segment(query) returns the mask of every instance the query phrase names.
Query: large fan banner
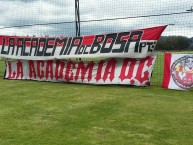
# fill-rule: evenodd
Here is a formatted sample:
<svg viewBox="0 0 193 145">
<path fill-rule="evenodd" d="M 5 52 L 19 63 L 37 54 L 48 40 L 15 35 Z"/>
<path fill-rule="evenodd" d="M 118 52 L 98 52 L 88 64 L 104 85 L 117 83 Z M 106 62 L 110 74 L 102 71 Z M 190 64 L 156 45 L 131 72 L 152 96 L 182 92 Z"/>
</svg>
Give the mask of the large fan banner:
<svg viewBox="0 0 193 145">
<path fill-rule="evenodd" d="M 164 68 L 164 76 L 162 86 L 164 88 L 182 90 L 187 90 L 193 87 L 193 54 L 177 54 L 165 53 Z"/>
<path fill-rule="evenodd" d="M 0 36 L 0 57 L 15 59 L 36 60 L 50 60 L 56 59 L 79 58 L 87 58 L 100 57 L 113 58 L 111 57 L 120 58 L 144 58 L 148 56 L 155 48 L 157 42 L 161 34 L 167 26 L 158 26 L 160 27 L 155 27 L 135 30 L 124 32 L 106 34 L 94 35 L 75 37 L 32 37 L 10 36 Z"/>
<path fill-rule="evenodd" d="M 126 58 L 122 59 L 118 58 L 114 58 L 97 61 L 91 61 L 85 62 L 81 61 L 59 60 L 36 60 L 38 61 L 30 60 L 21 60 L 7 61 L 7 65 L 6 69 L 5 78 L 9 79 L 34 80 L 42 81 L 59 82 L 83 83 L 88 84 L 122 84 L 127 85 L 146 86 L 150 85 L 151 76 L 153 68 L 157 55 L 153 54 L 152 56 L 149 56 L 143 59 L 134 59 Z"/>
</svg>

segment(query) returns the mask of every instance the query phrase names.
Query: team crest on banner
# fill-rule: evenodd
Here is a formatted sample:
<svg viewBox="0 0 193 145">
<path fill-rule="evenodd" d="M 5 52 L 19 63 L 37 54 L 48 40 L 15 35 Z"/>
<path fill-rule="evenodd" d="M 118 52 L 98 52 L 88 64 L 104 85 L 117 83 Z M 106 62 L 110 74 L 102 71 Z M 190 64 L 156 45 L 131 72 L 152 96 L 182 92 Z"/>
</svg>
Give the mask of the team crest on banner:
<svg viewBox="0 0 193 145">
<path fill-rule="evenodd" d="M 187 55 L 185 56 L 180 58 L 173 63 L 171 67 L 171 71 L 172 77 L 174 81 L 176 84 L 177 85 L 181 88 L 185 89 L 189 89 L 189 88 L 193 87 L 193 55 L 191 56 Z"/>
<path fill-rule="evenodd" d="M 165 54 L 164 74 L 164 78 L 162 87 L 165 88 L 177 89 L 181 90 L 185 90 L 189 89 L 193 87 L 193 55 L 183 54 Z"/>
</svg>

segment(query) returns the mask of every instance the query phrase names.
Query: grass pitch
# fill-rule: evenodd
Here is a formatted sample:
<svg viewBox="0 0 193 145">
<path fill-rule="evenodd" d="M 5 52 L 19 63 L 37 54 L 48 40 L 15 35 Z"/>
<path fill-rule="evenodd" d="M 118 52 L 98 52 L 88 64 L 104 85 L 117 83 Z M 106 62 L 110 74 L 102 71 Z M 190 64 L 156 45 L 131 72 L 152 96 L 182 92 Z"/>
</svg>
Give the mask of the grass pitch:
<svg viewBox="0 0 193 145">
<path fill-rule="evenodd" d="M 0 60 L 0 67 L 0 145 L 93 145 L 97 144 L 102 145 L 191 145 L 193 142 L 193 91 L 180 91 L 161 89 L 161 83 L 162 77 L 156 78 L 158 74 L 158 68 L 162 68 L 162 66 L 155 66 L 155 71 L 153 75 L 152 86 L 148 87 L 116 86 L 100 86 L 77 84 L 56 83 L 18 80 L 6 80 L 2 79 L 4 71 L 4 61 Z M 154 83 L 156 79 L 158 83 Z"/>
</svg>

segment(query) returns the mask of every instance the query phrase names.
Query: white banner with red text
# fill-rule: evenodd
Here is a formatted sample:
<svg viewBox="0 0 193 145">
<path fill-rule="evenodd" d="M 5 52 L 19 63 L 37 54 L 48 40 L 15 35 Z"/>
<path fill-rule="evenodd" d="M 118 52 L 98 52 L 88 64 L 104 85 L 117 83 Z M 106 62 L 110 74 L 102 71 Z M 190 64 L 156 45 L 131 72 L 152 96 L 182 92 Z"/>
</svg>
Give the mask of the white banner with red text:
<svg viewBox="0 0 193 145">
<path fill-rule="evenodd" d="M 187 90 L 193 87 L 193 54 L 177 54 L 165 53 L 164 68 L 164 76 L 162 86 L 164 88 L 182 90 Z"/>
<path fill-rule="evenodd" d="M 114 58 L 97 61 L 91 61 L 85 62 L 81 61 L 53 60 L 39 60 L 35 61 L 33 60 L 23 60 L 7 61 L 7 65 L 6 69 L 5 78 L 9 79 L 36 80 L 40 81 L 61 82 L 83 83 L 90 84 L 122 84 L 127 85 L 146 86 L 150 85 L 152 70 L 156 60 L 157 54 L 153 54 L 143 59 L 119 58 Z"/>
<path fill-rule="evenodd" d="M 118 58 L 144 58 L 150 55 L 150 54 L 155 48 L 156 44 L 162 33 L 167 26 L 161 26 L 148 28 L 129 31 L 116 33 L 93 35 L 74 37 L 34 37 L 10 36 L 6 36 L 0 35 L 0 57 L 15 59 L 34 60 L 51 60 L 56 59 L 79 58 L 91 58 L 95 57 Z"/>
</svg>

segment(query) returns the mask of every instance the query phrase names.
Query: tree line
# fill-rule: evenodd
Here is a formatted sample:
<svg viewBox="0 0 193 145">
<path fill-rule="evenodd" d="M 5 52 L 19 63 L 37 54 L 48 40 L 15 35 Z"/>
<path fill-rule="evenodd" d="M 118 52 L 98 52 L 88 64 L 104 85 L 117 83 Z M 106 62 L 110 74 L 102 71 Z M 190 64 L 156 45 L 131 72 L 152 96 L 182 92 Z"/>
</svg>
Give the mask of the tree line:
<svg viewBox="0 0 193 145">
<path fill-rule="evenodd" d="M 187 50 L 193 50 L 193 36 L 192 38 L 188 38 L 183 36 L 162 36 L 159 40 L 156 47 L 156 50 L 176 50 L 180 51 Z"/>
</svg>

